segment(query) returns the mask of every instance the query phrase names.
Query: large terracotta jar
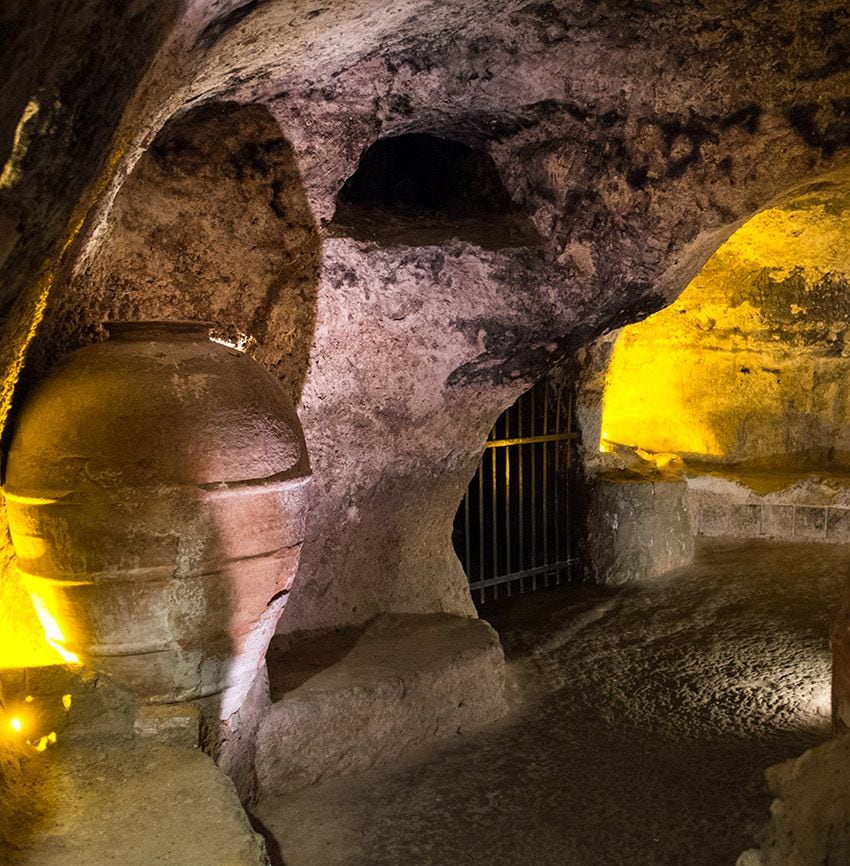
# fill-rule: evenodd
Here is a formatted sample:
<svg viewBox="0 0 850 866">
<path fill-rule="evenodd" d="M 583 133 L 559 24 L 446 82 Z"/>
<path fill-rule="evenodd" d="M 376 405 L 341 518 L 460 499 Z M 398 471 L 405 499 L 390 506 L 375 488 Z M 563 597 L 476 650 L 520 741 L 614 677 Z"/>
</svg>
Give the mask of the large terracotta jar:
<svg viewBox="0 0 850 866">
<path fill-rule="evenodd" d="M 31 391 L 21 410 L 11 440 L 4 487 L 17 563 L 51 641 L 154 703 L 221 695 L 220 718 L 239 708 L 262 663 L 298 562 L 304 531 L 309 471 L 302 431 L 276 380 L 243 353 L 208 340 L 209 325 L 192 322 L 128 322 L 107 324 L 110 340 L 72 353 Z"/>
</svg>

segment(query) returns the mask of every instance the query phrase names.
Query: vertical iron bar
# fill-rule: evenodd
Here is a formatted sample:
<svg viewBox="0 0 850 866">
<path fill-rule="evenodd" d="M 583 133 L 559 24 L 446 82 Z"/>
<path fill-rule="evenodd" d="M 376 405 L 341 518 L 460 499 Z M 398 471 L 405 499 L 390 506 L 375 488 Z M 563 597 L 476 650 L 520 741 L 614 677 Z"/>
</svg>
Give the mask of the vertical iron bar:
<svg viewBox="0 0 850 866">
<path fill-rule="evenodd" d="M 517 483 L 518 525 L 518 554 L 520 571 L 525 569 L 524 528 L 524 504 L 525 506 L 523 479 L 523 456 L 524 446 L 520 443 L 517 447 L 517 466 L 518 474 Z M 523 434 L 523 411 L 525 400 L 524 394 L 516 404 L 519 408 L 517 436 L 521 441 Z M 520 591 L 524 592 L 526 582 L 524 578 L 520 582 Z"/>
<path fill-rule="evenodd" d="M 497 448 L 491 449 L 492 487 L 491 491 L 492 495 L 491 502 L 492 538 L 492 551 L 493 569 L 492 578 L 498 577 L 498 561 L 497 506 Z M 494 583 L 493 587 L 495 597 L 498 597 L 498 584 Z"/>
<path fill-rule="evenodd" d="M 532 443 L 530 447 L 531 451 L 531 500 L 532 504 L 531 517 L 531 568 L 537 568 L 537 487 L 536 448 Z M 536 415 L 536 400 L 535 393 L 537 389 L 536 384 L 530 393 L 530 427 L 529 436 L 534 436 L 536 427 L 535 419 Z M 532 590 L 535 591 L 537 587 L 537 577 L 535 573 L 532 577 Z"/>
<path fill-rule="evenodd" d="M 478 570 L 479 580 L 483 581 L 485 577 L 484 538 L 484 467 L 487 454 L 486 447 L 479 466 L 478 479 L 478 535 L 479 557 L 479 565 Z M 480 591 L 480 600 L 482 604 L 486 601 L 486 589 L 483 585 Z"/>
<path fill-rule="evenodd" d="M 554 451 L 554 494 L 553 498 L 554 514 L 554 561 L 558 564 L 561 560 L 561 546 L 560 542 L 562 529 L 561 524 L 562 518 L 560 496 L 561 474 L 561 462 L 560 457 L 562 445 L 561 441 L 555 441 L 553 445 Z M 562 431 L 561 417 L 562 405 L 562 386 L 559 382 L 557 387 L 554 426 L 554 433 L 559 435 Z M 561 570 L 560 565 L 554 575 L 556 585 L 561 583 Z"/>
<path fill-rule="evenodd" d="M 468 487 L 463 499 L 464 519 L 464 535 L 465 543 L 464 554 L 466 574 L 472 579 L 471 556 L 470 513 L 470 490 Z"/>
<path fill-rule="evenodd" d="M 567 568 L 567 580 L 572 581 L 572 539 L 571 516 L 571 494 L 572 456 L 573 441 L 572 437 L 573 427 L 573 390 L 570 386 L 567 397 L 567 420 L 566 427 L 567 437 L 566 441 L 565 500 L 564 506 L 565 514 L 565 533 Z"/>
<path fill-rule="evenodd" d="M 548 459 L 549 443 L 544 442 L 542 449 L 542 478 L 543 496 L 542 503 L 543 513 L 542 517 L 543 527 L 543 566 L 549 566 L 549 515 L 548 498 L 549 494 Z M 543 429 L 544 435 L 549 433 L 549 404 L 548 383 L 546 383 L 546 390 L 544 394 L 543 417 Z M 548 569 L 543 572 L 544 582 L 544 588 L 549 586 L 549 573 Z"/>
<path fill-rule="evenodd" d="M 504 484 L 505 506 L 504 510 L 505 526 L 505 536 L 506 574 L 512 574 L 510 549 L 511 537 L 511 507 L 510 484 L 510 462 L 512 446 L 504 446 Z M 510 439 L 510 416 L 512 409 L 505 413 L 505 439 Z M 512 593 L 511 583 L 509 580 L 506 584 L 506 593 L 510 597 Z"/>
</svg>

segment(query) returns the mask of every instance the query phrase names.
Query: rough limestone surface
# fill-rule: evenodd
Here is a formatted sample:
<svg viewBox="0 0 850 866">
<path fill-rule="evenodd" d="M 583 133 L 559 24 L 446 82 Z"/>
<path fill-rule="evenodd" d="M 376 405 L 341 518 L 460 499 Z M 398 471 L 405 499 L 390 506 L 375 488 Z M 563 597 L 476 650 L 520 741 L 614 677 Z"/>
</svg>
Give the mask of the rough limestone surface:
<svg viewBox="0 0 850 866">
<path fill-rule="evenodd" d="M 393 760 L 411 747 L 457 735 L 500 717 L 508 710 L 504 694 L 504 657 L 495 631 L 484 621 L 446 615 L 389 615 L 377 618 L 348 646 L 339 644 L 340 659 L 316 671 L 309 654 L 271 653 L 269 663 L 274 703 L 261 722 L 257 736 L 256 769 L 261 797 L 297 790 L 323 778 L 354 773 Z"/>
<path fill-rule="evenodd" d="M 838 471 L 847 466 L 850 453 L 847 421 L 849 405 L 846 384 L 850 360 L 850 310 L 846 301 L 850 284 L 850 250 L 845 242 L 850 230 L 850 201 L 834 189 L 825 194 L 813 187 L 755 215 L 714 254 L 672 306 L 620 332 L 606 376 L 603 426 L 607 440 L 632 445 L 651 452 L 670 452 L 716 464 L 736 464 L 765 469 L 808 467 Z"/>
<path fill-rule="evenodd" d="M 691 563 L 694 553 L 694 535 L 687 505 L 687 488 L 685 480 L 632 476 L 626 472 L 595 475 L 589 484 L 586 551 L 589 566 L 597 582 L 605 584 L 621 584 L 655 577 Z"/>
<path fill-rule="evenodd" d="M 737 860 L 738 866 L 821 866 L 825 864 L 841 864 L 850 862 L 850 779 L 846 769 L 850 764 L 850 736 L 845 734 L 806 752 L 799 757 L 771 767 L 766 774 L 768 786 L 776 798 L 771 805 L 771 818 L 763 833 L 759 848 L 746 851 Z"/>
<path fill-rule="evenodd" d="M 196 706 L 185 703 L 158 705 L 143 705 L 138 707 L 134 723 L 134 734 L 141 739 L 152 741 L 158 745 L 188 748 L 198 748 L 200 738 L 200 714 Z"/>
<path fill-rule="evenodd" d="M 264 842 L 252 832 L 239 798 L 251 792 L 237 771 L 234 784 L 197 746 L 200 715 L 194 705 L 138 706 L 131 694 L 115 687 L 109 679 L 77 665 L 0 671 L 0 863 L 27 866 L 104 866 L 118 862 L 140 866 L 158 863 L 185 866 L 266 866 Z M 16 717 L 23 723 L 19 735 L 10 735 L 9 720 Z M 49 735 L 43 751 L 32 746 Z"/>
<path fill-rule="evenodd" d="M 0 185 L 4 395 L 12 392 L 35 321 L 41 319 L 26 376 L 33 376 L 65 350 L 98 338 L 97 321 L 115 315 L 203 316 L 246 345 L 297 396 L 317 486 L 302 563 L 280 628 L 291 633 L 363 622 L 384 611 L 472 613 L 469 595 L 450 543 L 451 518 L 493 421 L 536 377 L 599 333 L 645 316 L 673 299 L 733 228 L 781 195 L 817 183 L 826 196 L 848 166 L 846 42 L 850 15 L 843 0 L 816 0 L 802 16 L 796 0 L 764 5 L 724 0 L 707 4 L 399 0 L 352 0 L 320 6 L 306 0 L 192 0 L 183 4 L 82 2 L 69 7 L 17 1 L 3 5 L 4 68 L 15 70 L 11 95 L 0 101 L 0 154 L 10 157 Z M 479 213 L 477 229 L 437 243 L 429 232 L 386 240 L 400 203 L 348 234 L 332 226 L 338 194 L 368 146 L 381 137 L 421 132 L 457 141 L 492 158 L 511 201 L 535 225 L 540 241 L 517 247 L 515 239 L 477 242 L 494 221 Z M 452 226 L 455 214 L 413 213 L 413 220 Z"/>
<path fill-rule="evenodd" d="M 267 866 L 264 841 L 253 832 L 233 786 L 208 757 L 198 750 L 160 746 L 102 744 L 99 748 L 76 749 L 57 746 L 53 751 L 28 758 L 24 774 L 28 785 L 12 789 L 12 807 L 18 822 L 0 838 L 2 861 L 27 866 L 104 866 L 118 862 L 132 866 L 149 866 L 156 863 L 186 866 Z"/>
</svg>

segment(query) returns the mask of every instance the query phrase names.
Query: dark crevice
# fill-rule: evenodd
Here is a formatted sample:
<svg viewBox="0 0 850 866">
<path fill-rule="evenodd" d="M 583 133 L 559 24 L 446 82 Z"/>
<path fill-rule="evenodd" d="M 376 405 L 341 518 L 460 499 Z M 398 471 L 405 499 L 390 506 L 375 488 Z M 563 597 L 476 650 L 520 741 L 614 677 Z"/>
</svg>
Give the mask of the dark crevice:
<svg viewBox="0 0 850 866">
<path fill-rule="evenodd" d="M 228 31 L 235 27 L 261 4 L 264 0 L 247 0 L 247 1 L 207 24 L 196 41 L 196 46 L 207 50 Z"/>
</svg>

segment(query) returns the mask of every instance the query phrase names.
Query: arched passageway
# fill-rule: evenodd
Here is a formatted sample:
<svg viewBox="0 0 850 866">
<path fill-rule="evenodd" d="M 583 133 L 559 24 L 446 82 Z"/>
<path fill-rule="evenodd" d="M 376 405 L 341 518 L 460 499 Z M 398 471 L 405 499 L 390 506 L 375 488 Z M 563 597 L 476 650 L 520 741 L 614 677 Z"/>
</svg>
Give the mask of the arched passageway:
<svg viewBox="0 0 850 866">
<path fill-rule="evenodd" d="M 612 582 L 657 574 L 690 560 L 693 535 L 847 543 L 850 539 L 850 487 L 847 422 L 850 406 L 850 312 L 846 303 L 850 265 L 844 240 L 848 231 L 848 184 L 835 178 L 809 184 L 752 217 L 713 255 L 679 298 L 668 308 L 601 341 L 586 354 L 578 411 L 583 424 L 585 461 L 594 483 L 590 516 L 591 554 L 598 579 Z"/>
<path fill-rule="evenodd" d="M 837 470 L 850 462 L 850 434 L 846 423 L 850 409 L 850 305 L 848 301 L 850 262 L 846 241 L 850 228 L 849 187 L 821 182 L 749 219 L 715 254 L 672 306 L 620 332 L 606 375 L 600 442 L 602 448 L 633 447 L 652 453 L 673 453 L 694 464 L 743 465 L 764 469 Z"/>
</svg>

